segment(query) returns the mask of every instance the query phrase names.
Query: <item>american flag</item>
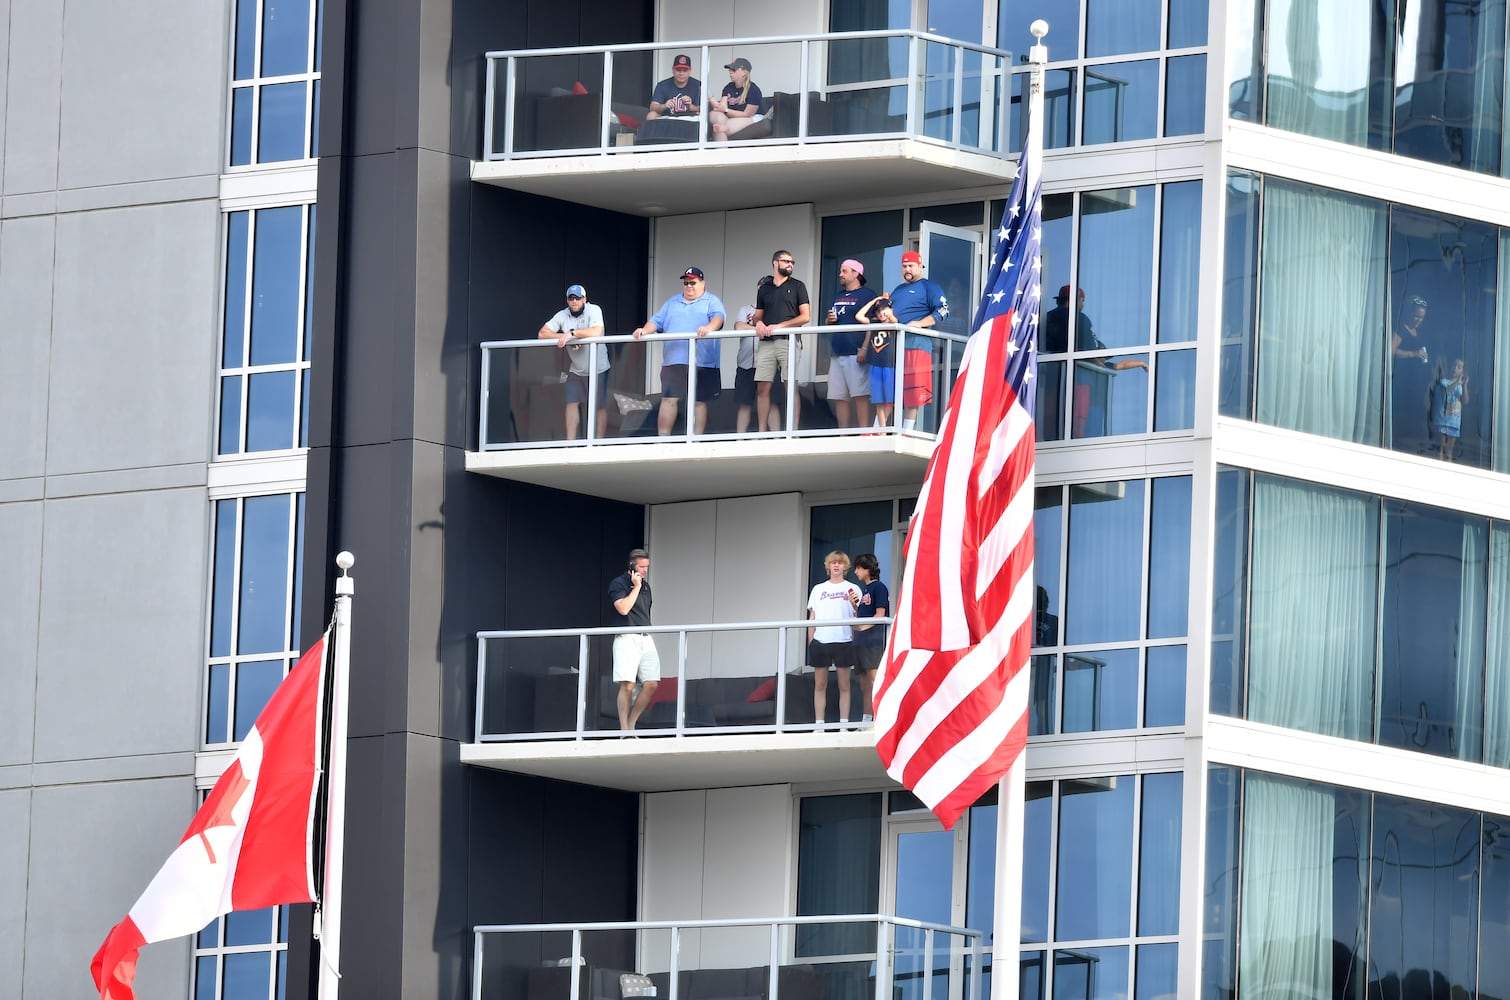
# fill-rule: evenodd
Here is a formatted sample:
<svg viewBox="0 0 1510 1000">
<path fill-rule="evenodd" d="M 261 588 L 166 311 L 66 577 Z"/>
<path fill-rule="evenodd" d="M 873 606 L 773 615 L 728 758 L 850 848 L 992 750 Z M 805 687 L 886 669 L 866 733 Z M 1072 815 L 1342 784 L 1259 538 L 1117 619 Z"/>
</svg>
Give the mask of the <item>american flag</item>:
<svg viewBox="0 0 1510 1000">
<path fill-rule="evenodd" d="M 1034 604 L 1033 555 L 1034 402 L 1040 286 L 1041 185 L 1038 159 L 1024 152 L 998 232 L 987 284 L 921 492 L 906 545 L 905 571 L 896 624 L 878 675 L 875 697 L 876 747 L 888 773 L 926 803 L 947 828 L 1006 773 L 1025 746 Z"/>
</svg>

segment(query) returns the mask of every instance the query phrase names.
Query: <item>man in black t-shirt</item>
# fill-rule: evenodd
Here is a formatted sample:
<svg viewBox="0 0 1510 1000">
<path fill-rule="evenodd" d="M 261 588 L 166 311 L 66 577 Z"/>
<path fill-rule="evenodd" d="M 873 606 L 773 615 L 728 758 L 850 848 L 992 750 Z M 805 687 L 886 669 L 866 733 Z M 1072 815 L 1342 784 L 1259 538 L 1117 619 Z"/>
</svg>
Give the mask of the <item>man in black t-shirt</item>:
<svg viewBox="0 0 1510 1000">
<path fill-rule="evenodd" d="M 794 353 L 790 350 L 790 338 L 781 332 L 786 328 L 808 326 L 811 320 L 808 290 L 802 281 L 793 277 L 795 262 L 790 250 L 777 250 L 772 257 L 772 280 L 758 288 L 755 305 L 755 325 L 758 341 L 755 374 L 757 393 L 757 427 L 765 427 L 770 408 L 771 387 L 779 367 L 783 377 L 789 382 L 795 377 L 790 368 Z M 794 394 L 790 428 L 797 429 L 800 398 Z"/>
<path fill-rule="evenodd" d="M 661 668 L 657 650 L 651 634 L 630 632 L 616 636 L 613 645 L 613 679 L 618 685 L 617 708 L 622 731 L 630 732 L 651 701 L 661 678 Z M 652 594 L 648 581 L 649 555 L 645 549 L 635 549 L 629 554 L 627 571 L 611 580 L 608 591 L 619 626 L 644 628 L 651 625 Z M 632 696 L 636 678 L 642 683 L 638 699 Z"/>
</svg>

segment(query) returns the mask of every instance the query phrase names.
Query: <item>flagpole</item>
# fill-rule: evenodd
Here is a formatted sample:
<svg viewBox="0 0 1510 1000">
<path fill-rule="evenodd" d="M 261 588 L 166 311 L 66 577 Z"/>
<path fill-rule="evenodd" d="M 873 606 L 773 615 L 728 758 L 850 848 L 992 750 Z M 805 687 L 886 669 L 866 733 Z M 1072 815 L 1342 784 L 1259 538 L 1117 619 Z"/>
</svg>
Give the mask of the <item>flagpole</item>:
<svg viewBox="0 0 1510 1000">
<path fill-rule="evenodd" d="M 1025 829 L 1025 751 L 1018 754 L 1007 773 L 998 783 L 995 906 L 992 952 L 991 1000 L 1018 1000 L 1020 988 L 1021 897 L 1022 889 L 1023 844 Z M 1027 117 L 1027 134 L 1018 167 L 1031 164 L 1034 170 L 1041 169 L 1043 93 L 1047 48 L 1042 42 L 1049 29 L 1047 21 L 1039 19 L 1032 22 L 1029 29 L 1036 41 L 1027 55 L 1030 66 Z M 1031 496 L 1034 489 L 1032 474 L 1022 488 Z"/>
<path fill-rule="evenodd" d="M 334 559 L 342 575 L 335 580 L 335 622 L 332 638 L 332 673 L 330 687 L 331 708 L 328 740 L 323 891 L 316 916 L 315 933 L 319 940 L 317 990 L 317 1000 L 337 1000 L 340 976 L 340 935 L 344 854 L 344 814 L 345 810 L 351 608 L 355 582 L 347 573 L 354 564 L 354 555 L 343 550 Z"/>
</svg>

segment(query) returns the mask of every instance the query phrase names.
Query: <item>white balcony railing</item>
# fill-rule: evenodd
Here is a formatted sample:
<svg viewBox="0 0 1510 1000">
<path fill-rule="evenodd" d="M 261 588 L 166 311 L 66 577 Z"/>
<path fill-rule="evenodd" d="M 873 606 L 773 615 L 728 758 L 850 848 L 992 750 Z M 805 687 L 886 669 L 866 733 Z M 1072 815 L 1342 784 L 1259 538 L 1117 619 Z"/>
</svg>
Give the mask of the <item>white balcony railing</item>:
<svg viewBox="0 0 1510 1000">
<path fill-rule="evenodd" d="M 884 915 L 866 914 L 739 920 L 655 921 L 476 926 L 474 932 L 472 1000 L 615 1000 L 622 996 L 654 996 L 661 1000 L 707 1000 L 718 997 L 757 997 L 763 1000 L 820 1000 L 837 997 L 980 1000 L 991 963 L 979 931 Z"/>
<path fill-rule="evenodd" d="M 752 81 L 762 89 L 770 116 L 732 137 L 737 144 L 799 144 L 888 139 L 907 139 L 998 157 L 1006 157 L 1012 62 L 1008 52 L 914 31 L 864 31 L 803 36 L 773 36 L 487 52 L 487 84 L 483 145 L 485 161 L 582 155 L 633 156 L 651 150 L 719 147 L 709 132 L 707 100 L 717 96 L 728 78 L 723 66 L 737 56 L 753 61 Z M 657 81 L 669 77 L 674 54 L 688 54 L 704 98 L 697 115 L 647 125 L 649 99 Z"/>
<path fill-rule="evenodd" d="M 771 408 L 780 418 L 780 429 L 761 431 L 757 403 L 742 417 L 735 398 L 738 340 L 753 336 L 753 330 L 723 330 L 701 339 L 692 334 L 615 335 L 569 342 L 586 345 L 585 401 L 577 403 L 576 436 L 568 440 L 566 410 L 570 357 L 554 340 L 491 341 L 483 344 L 479 451 L 622 445 L 670 440 L 705 441 L 884 434 L 933 439 L 963 358 L 967 337 L 930 329 L 872 323 L 864 327 L 823 326 L 785 329 L 793 377 L 777 380 L 771 391 Z M 890 378 L 894 404 L 885 425 L 838 427 L 820 391 L 799 402 L 800 383 L 826 382 L 832 337 L 858 331 L 896 330 L 895 367 L 881 370 Z M 687 342 L 689 358 L 717 345 L 717 367 L 690 364 L 671 434 L 658 435 L 662 355 L 667 342 Z M 718 380 L 719 398 L 707 404 L 706 426 L 699 434 L 691 402 L 704 395 L 709 378 Z M 596 370 L 605 354 L 612 364 L 604 373 Z"/>
<path fill-rule="evenodd" d="M 811 732 L 825 727 L 816 720 L 813 673 L 805 672 L 808 620 L 619 628 L 479 632 L 475 742 L 614 738 L 621 735 L 612 670 L 612 640 L 621 633 L 651 634 L 662 664 L 662 679 L 653 702 L 638 721 L 637 733 L 673 737 L 733 733 Z M 837 681 L 828 685 L 825 716 L 830 730 L 841 724 Z M 857 673 L 851 672 L 850 718 L 854 728 L 865 711 Z M 891 617 L 856 619 L 850 624 L 890 625 Z"/>
</svg>

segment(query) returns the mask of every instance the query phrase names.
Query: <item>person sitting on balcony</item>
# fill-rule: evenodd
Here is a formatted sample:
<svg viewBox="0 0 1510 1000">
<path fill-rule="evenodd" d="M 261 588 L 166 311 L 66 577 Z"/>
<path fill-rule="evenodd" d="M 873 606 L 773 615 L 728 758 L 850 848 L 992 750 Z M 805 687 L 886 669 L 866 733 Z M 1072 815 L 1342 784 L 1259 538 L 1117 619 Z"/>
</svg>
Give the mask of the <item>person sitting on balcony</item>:
<svg viewBox="0 0 1510 1000">
<path fill-rule="evenodd" d="M 679 118 L 696 118 L 702 101 L 700 80 L 691 76 L 692 60 L 685 54 L 677 54 L 672 63 L 672 76 L 657 83 L 653 91 L 646 119 L 655 119 L 663 116 Z"/>
<path fill-rule="evenodd" d="M 637 339 L 656 332 L 677 333 L 695 333 L 698 338 L 704 338 L 723 327 L 726 313 L 720 298 L 706 291 L 704 272 L 696 266 L 686 268 L 681 277 L 683 294 L 669 298 L 652 318 L 631 333 Z M 664 437 L 671 433 L 677 419 L 679 400 L 688 394 L 689 354 L 688 339 L 676 339 L 664 341 L 661 372 L 662 394 L 658 415 L 658 433 Z M 697 376 L 694 433 L 703 433 L 706 424 L 707 402 L 721 395 L 720 340 L 698 341 L 696 354 Z"/>
<path fill-rule="evenodd" d="M 811 319 L 810 299 L 807 288 L 801 280 L 793 277 L 795 264 L 792 252 L 778 249 L 773 255 L 771 280 L 757 288 L 755 323 L 758 340 L 756 368 L 757 409 L 759 426 L 768 426 L 772 386 L 779 368 L 783 377 L 789 381 L 796 377 L 790 367 L 793 359 L 789 338 L 781 333 L 783 329 L 810 325 Z M 800 412 L 800 396 L 794 393 L 792 405 L 792 429 L 797 429 Z"/>
<path fill-rule="evenodd" d="M 866 427 L 870 420 L 870 380 L 868 367 L 860 362 L 856 357 L 865 339 L 864 330 L 852 329 L 859 324 L 855 314 L 879 293 L 867 287 L 863 264 L 855 259 L 846 259 L 839 268 L 840 290 L 826 316 L 829 324 L 850 327 L 847 331 L 833 333 L 830 338 L 831 361 L 829 370 L 828 399 L 833 406 L 839 428 L 851 427 L 851 403 L 853 401 L 858 427 Z"/>
<path fill-rule="evenodd" d="M 579 408 L 587 404 L 589 372 L 595 370 L 598 376 L 596 420 L 596 432 L 599 439 L 606 437 L 606 383 L 602 375 L 611 367 L 604 346 L 588 344 L 588 338 L 601 337 L 604 332 L 604 322 L 600 307 L 587 301 L 584 286 L 575 283 L 566 290 L 567 307 L 557 312 L 540 330 L 537 336 L 542 339 L 556 338 L 558 347 L 567 349 L 571 365 L 565 381 L 565 427 L 567 440 L 576 440 L 579 426 Z M 589 369 L 590 359 L 595 365 Z"/>
<path fill-rule="evenodd" d="M 836 668 L 839 687 L 839 722 L 842 727 L 850 722 L 850 671 L 856 661 L 851 627 L 843 624 L 814 625 L 808 629 L 808 663 L 814 667 L 814 699 L 815 719 L 819 729 L 826 724 L 827 686 L 829 667 Z M 812 587 L 808 603 L 809 619 L 818 622 L 846 622 L 855 619 L 855 607 L 861 595 L 859 588 L 844 578 L 851 563 L 846 553 L 835 550 L 824 557 L 829 579 Z"/>
<path fill-rule="evenodd" d="M 731 82 L 724 87 L 719 98 L 710 102 L 710 120 L 713 140 L 726 141 L 733 135 L 762 119 L 763 95 L 759 87 L 750 80 L 751 64 L 748 59 L 740 57 L 725 65 L 731 76 Z"/>
<path fill-rule="evenodd" d="M 616 636 L 613 643 L 613 679 L 618 685 L 617 706 L 621 730 L 630 733 L 651 701 L 661 678 L 661 668 L 656 646 L 649 633 L 624 633 Z M 652 594 L 648 579 L 649 556 L 647 550 L 636 548 L 629 553 L 627 571 L 610 581 L 608 592 L 619 626 L 646 627 L 651 625 Z M 639 697 L 633 699 L 633 689 L 637 678 L 641 685 Z"/>
</svg>

